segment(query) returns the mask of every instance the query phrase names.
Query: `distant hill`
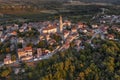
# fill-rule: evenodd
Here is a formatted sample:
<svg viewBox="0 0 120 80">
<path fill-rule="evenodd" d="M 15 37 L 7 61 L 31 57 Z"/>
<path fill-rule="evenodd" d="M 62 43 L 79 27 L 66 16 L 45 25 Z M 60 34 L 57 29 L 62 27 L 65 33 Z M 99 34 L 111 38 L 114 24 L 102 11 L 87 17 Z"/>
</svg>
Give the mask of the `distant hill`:
<svg viewBox="0 0 120 80">
<path fill-rule="evenodd" d="M 104 5 L 111 4 L 118 4 L 118 5 L 120 4 L 120 0 L 4 0 L 0 0 L 0 10 L 1 14 L 3 11 L 3 13 L 7 11 L 4 10 L 10 10 L 14 11 L 12 10 L 16 11 L 21 10 L 26 10 L 24 11 L 28 10 L 27 11 L 31 10 L 29 11 L 34 10 L 58 10 L 63 9 L 61 10 L 66 9 L 68 9 L 66 8 L 70 5 L 69 4 L 71 5 L 70 6 L 73 5 L 77 5 L 75 4 L 82 5 L 87 5 L 85 4 L 94 5 L 94 4 L 97 5 L 101 5 L 103 3 Z M 73 1 L 73 3 L 74 4 L 69 3 L 71 2 Z M 66 4 L 66 2 L 68 6 L 65 6 L 67 5 L 63 5 Z M 96 3 L 101 3 L 99 4 Z M 80 2 L 77 2 L 78 1 Z M 75 2 L 77 3 L 74 3 Z M 82 2 L 84 3 L 81 3 Z"/>
<path fill-rule="evenodd" d="M 119 4 L 120 4 L 120 0 L 77 0 L 75 1 L 87 2 L 95 2 L 106 3 Z"/>
<path fill-rule="evenodd" d="M 95 2 L 106 3 L 119 4 L 120 4 L 120 0 L 0 0 L 0 4 L 3 3 L 9 3 L 14 4 L 12 3 L 21 4 L 28 4 L 26 3 L 31 4 L 39 4 L 44 3 L 51 2 L 55 1 L 53 2 L 64 2 L 75 1 L 88 2 L 88 3 Z"/>
</svg>

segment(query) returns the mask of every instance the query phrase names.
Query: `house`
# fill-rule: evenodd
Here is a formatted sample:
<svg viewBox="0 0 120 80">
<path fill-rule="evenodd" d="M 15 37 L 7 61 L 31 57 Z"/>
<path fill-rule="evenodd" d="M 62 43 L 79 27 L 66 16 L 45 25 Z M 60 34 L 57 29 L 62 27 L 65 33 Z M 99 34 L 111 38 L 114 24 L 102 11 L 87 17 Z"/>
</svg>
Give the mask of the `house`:
<svg viewBox="0 0 120 80">
<path fill-rule="evenodd" d="M 41 40 L 45 40 L 46 38 L 47 42 L 50 38 L 51 40 L 50 34 L 46 34 L 48 33 L 45 34 L 41 34 L 39 37 L 40 42 Z"/>
<path fill-rule="evenodd" d="M 24 32 L 24 28 L 21 27 L 19 30 L 19 32 Z"/>
<path fill-rule="evenodd" d="M 29 60 L 33 58 L 34 57 L 29 55 L 27 56 L 22 56 L 21 59 L 23 61 Z"/>
<path fill-rule="evenodd" d="M 24 39 L 20 37 L 19 37 L 17 41 L 19 43 L 23 43 L 24 41 Z"/>
<path fill-rule="evenodd" d="M 87 33 L 88 32 L 87 29 L 83 29 L 83 33 Z"/>
<path fill-rule="evenodd" d="M 46 50 L 42 50 L 42 54 L 45 55 L 49 53 L 51 53 L 51 51 L 44 49 Z"/>
<path fill-rule="evenodd" d="M 75 33 L 67 37 L 66 42 L 70 42 L 69 43 L 73 41 L 75 39 L 76 39 L 79 34 Z"/>
<path fill-rule="evenodd" d="M 120 32 L 120 29 L 118 25 L 114 25 L 110 28 L 119 32 Z"/>
<path fill-rule="evenodd" d="M 74 39 L 78 37 L 79 35 L 79 33 L 75 32 L 77 33 L 72 34 L 73 38 Z"/>
<path fill-rule="evenodd" d="M 68 39 L 67 37 L 66 42 L 72 42 L 73 40 L 73 36 L 68 36 Z"/>
<path fill-rule="evenodd" d="M 42 51 L 41 48 L 37 48 L 37 57 L 40 57 L 42 55 Z"/>
<path fill-rule="evenodd" d="M 51 51 L 46 49 L 45 52 L 47 53 L 51 53 Z"/>
<path fill-rule="evenodd" d="M 66 39 L 70 33 L 70 31 L 64 30 L 63 33 L 63 39 Z"/>
<path fill-rule="evenodd" d="M 3 26 L 0 26 L 0 31 L 3 31 Z"/>
<path fill-rule="evenodd" d="M 18 30 L 19 28 L 17 24 L 15 24 L 10 28 L 13 30 Z"/>
<path fill-rule="evenodd" d="M 50 39 L 48 42 L 49 45 L 53 45 L 57 42 L 53 39 Z"/>
<path fill-rule="evenodd" d="M 20 72 L 20 68 L 14 68 L 13 71 L 14 69 L 14 74 L 18 74 Z"/>
<path fill-rule="evenodd" d="M 49 26 L 44 28 L 43 27 L 42 33 L 46 34 L 46 33 L 50 34 L 51 33 L 56 33 L 57 31 L 57 27 L 55 26 Z"/>
<path fill-rule="evenodd" d="M 6 29 L 11 29 L 12 26 L 6 26 Z"/>
<path fill-rule="evenodd" d="M 76 46 L 80 46 L 81 40 L 75 40 L 75 42 L 74 42 Z"/>
<path fill-rule="evenodd" d="M 32 57 L 32 47 L 25 47 L 24 50 L 27 55 L 31 55 Z"/>
<path fill-rule="evenodd" d="M 63 46 L 62 48 L 64 49 L 68 49 L 70 46 L 70 45 L 67 41 Z"/>
<path fill-rule="evenodd" d="M 120 32 L 120 28 L 115 29 L 119 32 Z"/>
<path fill-rule="evenodd" d="M 17 32 L 15 31 L 13 31 L 9 34 L 16 36 L 17 34 Z"/>
<path fill-rule="evenodd" d="M 50 34 L 43 34 L 44 38 L 48 41 L 50 38 L 51 40 L 50 35 Z"/>
<path fill-rule="evenodd" d="M 63 24 L 65 26 L 71 26 L 71 21 L 65 20 Z"/>
<path fill-rule="evenodd" d="M 32 30 L 32 25 L 29 24 L 27 27 L 29 32 L 30 31 Z"/>
<path fill-rule="evenodd" d="M 19 29 L 19 32 L 24 32 L 27 28 L 28 24 L 24 23 Z"/>
<path fill-rule="evenodd" d="M 1 36 L 0 38 L 0 42 L 3 42 L 5 40 L 4 36 Z"/>
<path fill-rule="evenodd" d="M 14 62 L 14 61 L 11 60 L 11 56 L 12 55 L 8 54 L 7 54 L 5 59 L 4 57 L 4 64 L 10 64 Z"/>
<path fill-rule="evenodd" d="M 80 29 L 84 28 L 84 23 L 79 22 L 77 25 L 78 25 L 78 29 Z"/>
<path fill-rule="evenodd" d="M 12 36 L 10 40 L 10 42 L 14 44 L 15 43 L 17 43 L 17 41 L 16 37 Z"/>
<path fill-rule="evenodd" d="M 39 40 L 44 40 L 44 38 L 45 40 L 44 35 L 40 35 L 39 38 Z"/>
<path fill-rule="evenodd" d="M 20 60 L 22 56 L 26 56 L 26 52 L 25 54 L 24 49 L 18 49 L 18 57 Z"/>
<path fill-rule="evenodd" d="M 115 35 L 109 34 L 105 37 L 110 40 L 114 40 L 114 36 Z"/>
<path fill-rule="evenodd" d="M 94 28 L 98 28 L 98 25 L 94 24 L 92 26 L 93 30 Z"/>
<path fill-rule="evenodd" d="M 77 28 L 75 27 L 74 26 L 71 30 L 72 34 L 73 33 L 77 32 Z"/>
<path fill-rule="evenodd" d="M 33 52 L 32 47 L 24 47 L 26 48 L 18 49 L 18 55 L 19 59 L 24 60 L 28 60 L 33 58 L 33 57 L 32 53 L 33 54 L 32 50 Z"/>
<path fill-rule="evenodd" d="M 26 29 L 28 25 L 27 23 L 24 23 L 21 28 Z"/>
<path fill-rule="evenodd" d="M 109 27 L 110 26 L 101 25 L 100 30 L 105 34 L 109 33 L 107 31 Z"/>
<path fill-rule="evenodd" d="M 14 24 L 14 28 L 17 29 L 18 29 L 19 25 L 18 24 Z"/>
</svg>

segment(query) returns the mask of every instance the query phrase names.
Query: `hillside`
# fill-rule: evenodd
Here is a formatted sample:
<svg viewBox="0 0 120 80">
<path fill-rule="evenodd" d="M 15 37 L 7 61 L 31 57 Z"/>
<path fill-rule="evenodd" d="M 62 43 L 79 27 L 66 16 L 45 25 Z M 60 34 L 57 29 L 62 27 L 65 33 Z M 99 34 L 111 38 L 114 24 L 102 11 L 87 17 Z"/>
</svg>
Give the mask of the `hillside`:
<svg viewBox="0 0 120 80">
<path fill-rule="evenodd" d="M 120 4 L 120 0 L 79 0 L 77 1 L 88 2 L 95 2 L 106 3 L 119 4 Z"/>
<path fill-rule="evenodd" d="M 14 21 L 16 21 L 16 17 L 28 19 L 33 20 L 35 19 L 39 20 L 45 18 L 42 16 L 50 15 L 63 14 L 61 15 L 68 16 L 85 15 L 89 15 L 98 14 L 96 13 L 101 12 L 101 8 L 105 8 L 109 10 L 108 14 L 118 14 L 116 15 L 120 14 L 120 10 L 119 12 L 120 7 L 119 7 L 115 5 L 108 5 L 105 3 L 100 3 L 96 3 L 96 1 L 98 2 L 99 0 L 75 0 L 71 3 L 66 1 L 71 1 L 69 0 L 33 0 L 35 1 L 31 0 L 0 0 L 0 16 L 2 19 L 0 20 L 2 24 L 3 23 L 4 23 L 6 19 L 11 22 L 13 20 Z M 91 3 L 86 3 L 89 1 L 95 1 Z M 103 2 L 102 1 L 107 2 L 107 0 L 102 0 L 100 1 Z M 85 1 L 83 2 L 76 2 L 78 1 Z M 12 20 L 9 20 L 10 17 Z M 108 2 L 112 2 L 111 0 Z M 113 0 L 116 1 L 117 3 L 117 0 Z"/>
<path fill-rule="evenodd" d="M 0 74 L 0 78 L 3 80 L 120 80 L 120 67 L 119 69 L 120 61 L 120 54 L 119 56 L 120 50 L 120 44 L 114 41 L 103 41 L 98 39 L 93 41 L 98 45 L 101 45 L 95 51 L 89 44 L 85 43 L 85 49 L 78 52 L 76 50 L 73 44 L 71 44 L 71 46 L 69 49 L 62 52 L 59 52 L 47 60 L 43 60 L 39 62 L 34 63 L 34 66 L 30 66 L 26 63 L 22 63 L 21 66 L 25 72 L 20 72 L 17 74 L 13 73 L 15 72 L 10 70 L 13 68 L 9 67 L 3 67 L 1 70 Z M 5 79 L 7 73 L 9 77 L 6 78 L 8 79 Z M 8 72 L 6 73 L 4 72 Z"/>
<path fill-rule="evenodd" d="M 78 1 L 90 3 L 93 2 L 106 3 L 119 4 L 120 4 L 120 0 L 0 0 L 0 4 L 24 4 L 28 5 L 29 4 L 36 5 L 43 4 L 51 2 L 63 2 L 64 3 L 65 2 L 74 1 Z M 53 4 L 54 4 L 55 3 L 53 3 Z"/>
</svg>

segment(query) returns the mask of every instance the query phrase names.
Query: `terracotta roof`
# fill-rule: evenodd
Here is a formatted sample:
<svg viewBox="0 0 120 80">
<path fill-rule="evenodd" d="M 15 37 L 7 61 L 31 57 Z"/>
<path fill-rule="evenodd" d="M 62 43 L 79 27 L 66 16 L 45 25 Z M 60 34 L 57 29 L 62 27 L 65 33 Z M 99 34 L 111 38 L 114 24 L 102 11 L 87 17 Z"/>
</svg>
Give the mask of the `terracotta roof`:
<svg viewBox="0 0 120 80">
<path fill-rule="evenodd" d="M 50 43 L 54 42 L 53 43 L 57 42 L 53 39 L 51 39 L 50 38 L 49 43 Z"/>
<path fill-rule="evenodd" d="M 5 58 L 4 61 L 5 62 L 9 61 L 11 59 Z"/>
<path fill-rule="evenodd" d="M 110 38 L 114 37 L 114 35 L 112 34 L 108 34 L 107 37 Z"/>
<path fill-rule="evenodd" d="M 78 25 L 85 25 L 81 22 L 79 22 Z"/>
<path fill-rule="evenodd" d="M 76 36 L 80 34 L 77 33 L 73 33 L 75 34 L 72 34 L 72 36 Z"/>
<path fill-rule="evenodd" d="M 14 31 L 10 34 L 17 35 L 17 33 L 18 32 Z"/>
<path fill-rule="evenodd" d="M 74 27 L 73 26 L 72 30 L 76 30 L 78 28 Z"/>
<path fill-rule="evenodd" d="M 25 51 L 32 50 L 32 47 L 25 47 L 24 49 Z"/>
<path fill-rule="evenodd" d="M 45 28 L 42 30 L 47 30 L 54 29 L 57 27 L 55 26 L 50 26 Z"/>
<path fill-rule="evenodd" d="M 62 32 L 65 34 L 69 33 L 69 31 L 65 30 Z"/>
</svg>

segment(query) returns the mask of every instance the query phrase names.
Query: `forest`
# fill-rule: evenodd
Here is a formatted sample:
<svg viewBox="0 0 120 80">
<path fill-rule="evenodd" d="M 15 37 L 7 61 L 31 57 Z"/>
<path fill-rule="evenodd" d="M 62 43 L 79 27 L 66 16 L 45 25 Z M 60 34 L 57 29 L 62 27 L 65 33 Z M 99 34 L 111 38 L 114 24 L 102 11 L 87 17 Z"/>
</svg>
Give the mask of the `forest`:
<svg viewBox="0 0 120 80">
<path fill-rule="evenodd" d="M 17 74 L 14 74 L 14 71 L 12 71 L 12 67 L 2 67 L 0 70 L 0 79 L 5 80 L 119 80 L 120 78 L 120 44 L 119 42 L 106 40 L 95 39 L 94 38 L 93 43 L 97 45 L 97 48 L 94 48 L 89 45 L 91 44 L 85 43 L 84 42 L 85 48 L 86 49 L 82 49 L 78 52 L 76 51 L 75 46 L 72 42 L 70 45 L 70 48 L 62 52 L 59 52 L 49 59 L 40 61 L 35 65 L 34 66 L 30 66 L 25 63 L 22 63 L 20 67 L 25 69 L 25 72 L 21 72 Z"/>
</svg>

